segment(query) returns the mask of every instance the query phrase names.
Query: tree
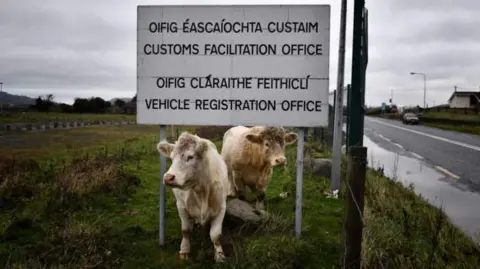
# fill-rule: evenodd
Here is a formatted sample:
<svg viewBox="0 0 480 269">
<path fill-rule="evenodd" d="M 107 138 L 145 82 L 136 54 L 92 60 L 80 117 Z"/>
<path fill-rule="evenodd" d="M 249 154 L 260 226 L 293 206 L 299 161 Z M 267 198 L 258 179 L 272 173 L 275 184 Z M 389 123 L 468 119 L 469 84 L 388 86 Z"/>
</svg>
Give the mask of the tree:
<svg viewBox="0 0 480 269">
<path fill-rule="evenodd" d="M 114 105 L 120 108 L 122 108 L 126 103 L 126 102 L 120 99 L 116 99 L 114 103 Z"/>
<path fill-rule="evenodd" d="M 36 98 L 35 103 L 35 108 L 40 111 L 42 111 L 43 105 L 43 101 L 41 97 L 39 96 L 40 97 Z"/>
<path fill-rule="evenodd" d="M 35 107 L 38 111 L 43 112 L 48 112 L 50 107 L 54 104 L 53 99 L 54 101 L 54 97 L 53 94 L 48 94 L 44 97 L 40 96 L 35 100 Z"/>
<path fill-rule="evenodd" d="M 92 97 L 88 99 L 82 98 L 76 98 L 73 105 L 73 111 L 77 113 L 105 113 L 110 106 L 111 108 L 111 103 L 99 97 Z"/>
<path fill-rule="evenodd" d="M 53 102 L 54 97 L 53 94 L 50 94 L 46 95 L 45 101 L 49 104 L 52 104 Z"/>
</svg>

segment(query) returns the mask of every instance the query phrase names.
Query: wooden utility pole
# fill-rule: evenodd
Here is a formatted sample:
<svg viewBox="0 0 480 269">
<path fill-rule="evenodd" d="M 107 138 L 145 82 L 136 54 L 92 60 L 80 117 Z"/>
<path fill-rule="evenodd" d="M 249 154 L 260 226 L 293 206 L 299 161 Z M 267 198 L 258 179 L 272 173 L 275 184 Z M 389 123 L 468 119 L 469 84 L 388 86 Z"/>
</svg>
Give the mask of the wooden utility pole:
<svg viewBox="0 0 480 269">
<path fill-rule="evenodd" d="M 366 165 L 367 161 L 367 147 L 362 147 L 354 146 L 349 148 L 348 158 L 347 179 L 346 194 L 347 192 L 346 217 L 344 227 L 345 253 L 342 269 L 360 269 L 361 263 L 361 251 L 363 227 L 364 198 L 365 190 Z"/>
</svg>

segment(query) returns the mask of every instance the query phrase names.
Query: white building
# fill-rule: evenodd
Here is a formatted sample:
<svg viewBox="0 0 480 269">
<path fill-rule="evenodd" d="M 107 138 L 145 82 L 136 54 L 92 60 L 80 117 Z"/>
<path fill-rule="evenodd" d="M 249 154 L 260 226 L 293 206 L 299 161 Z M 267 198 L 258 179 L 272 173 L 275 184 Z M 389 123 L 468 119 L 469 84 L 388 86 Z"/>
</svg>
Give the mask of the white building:
<svg viewBox="0 0 480 269">
<path fill-rule="evenodd" d="M 480 102 L 480 92 L 461 92 L 455 91 L 449 99 L 448 101 L 450 109 L 451 108 L 475 108 Z"/>
</svg>

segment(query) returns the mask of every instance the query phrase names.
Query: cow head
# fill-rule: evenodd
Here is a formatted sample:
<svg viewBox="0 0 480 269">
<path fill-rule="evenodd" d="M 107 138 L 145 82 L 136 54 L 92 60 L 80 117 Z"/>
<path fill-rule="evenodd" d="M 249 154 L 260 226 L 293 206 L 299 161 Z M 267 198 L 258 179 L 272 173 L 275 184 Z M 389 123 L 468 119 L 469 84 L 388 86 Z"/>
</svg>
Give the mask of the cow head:
<svg viewBox="0 0 480 269">
<path fill-rule="evenodd" d="M 200 173 L 205 169 L 205 156 L 209 146 L 207 141 L 201 139 L 197 136 L 184 132 L 179 137 L 175 144 L 169 143 L 165 141 L 160 142 L 156 147 L 159 152 L 172 160 L 172 164 L 168 170 L 164 175 L 163 180 L 165 185 L 182 189 L 190 189 L 195 187 L 198 183 Z"/>
<path fill-rule="evenodd" d="M 280 166 L 285 165 L 287 161 L 284 150 L 286 145 L 293 144 L 297 140 L 297 136 L 294 132 L 286 133 L 282 127 L 269 127 L 263 127 L 260 132 L 256 133 L 250 133 L 245 136 L 247 140 L 260 146 L 262 152 L 272 167 Z"/>
</svg>

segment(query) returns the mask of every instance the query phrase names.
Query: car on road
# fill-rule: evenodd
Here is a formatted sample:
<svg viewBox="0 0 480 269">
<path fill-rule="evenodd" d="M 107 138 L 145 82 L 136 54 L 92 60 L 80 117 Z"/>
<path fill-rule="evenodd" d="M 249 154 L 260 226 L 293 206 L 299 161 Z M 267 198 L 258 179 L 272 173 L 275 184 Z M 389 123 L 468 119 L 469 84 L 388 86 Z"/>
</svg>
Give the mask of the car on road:
<svg viewBox="0 0 480 269">
<path fill-rule="evenodd" d="M 416 114 L 412 113 L 405 113 L 402 120 L 403 124 L 417 124 L 419 123 L 419 119 Z"/>
</svg>

